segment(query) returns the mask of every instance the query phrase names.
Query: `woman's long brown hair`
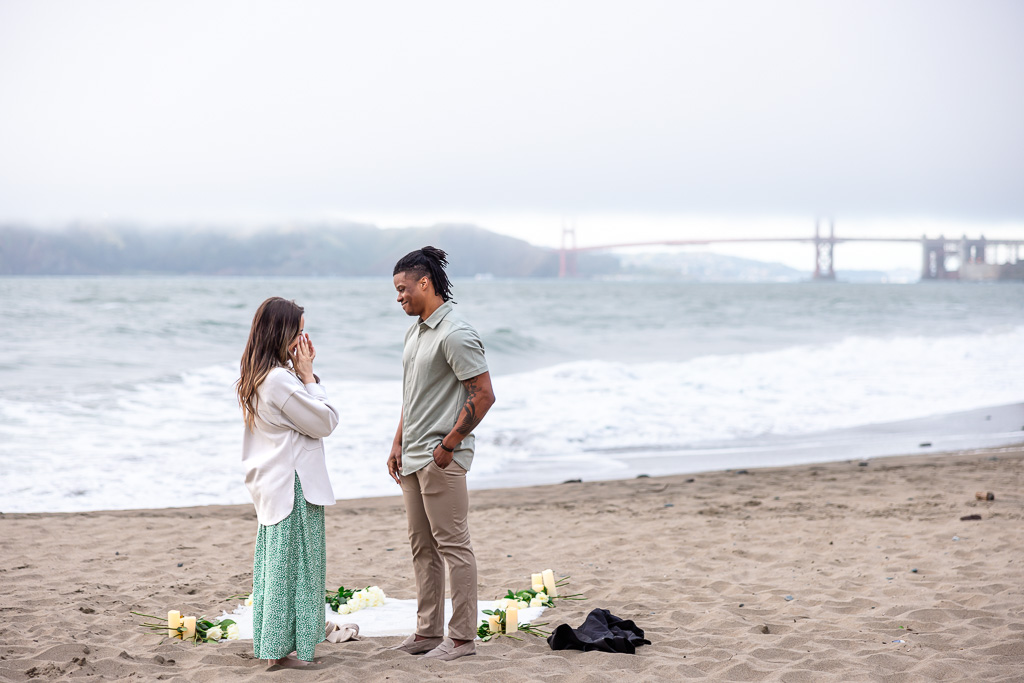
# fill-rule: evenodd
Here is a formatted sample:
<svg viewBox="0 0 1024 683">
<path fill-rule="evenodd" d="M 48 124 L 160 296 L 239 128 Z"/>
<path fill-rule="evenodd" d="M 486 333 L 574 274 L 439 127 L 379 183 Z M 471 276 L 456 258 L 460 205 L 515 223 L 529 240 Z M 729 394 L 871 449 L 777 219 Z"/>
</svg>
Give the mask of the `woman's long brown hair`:
<svg viewBox="0 0 1024 683">
<path fill-rule="evenodd" d="M 277 297 L 271 297 L 262 303 L 255 314 L 240 365 L 240 377 L 236 384 L 238 399 L 243 412 L 246 425 L 250 430 L 254 429 L 258 405 L 257 389 L 275 366 L 287 366 L 289 359 L 289 345 L 299 333 L 304 308 L 292 301 Z"/>
</svg>

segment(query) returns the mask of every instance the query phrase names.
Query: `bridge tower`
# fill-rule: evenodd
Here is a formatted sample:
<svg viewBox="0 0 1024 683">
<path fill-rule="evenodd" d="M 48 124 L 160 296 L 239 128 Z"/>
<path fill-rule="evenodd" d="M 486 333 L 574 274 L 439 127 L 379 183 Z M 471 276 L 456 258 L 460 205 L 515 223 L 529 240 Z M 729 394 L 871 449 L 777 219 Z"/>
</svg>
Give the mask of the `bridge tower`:
<svg viewBox="0 0 1024 683">
<path fill-rule="evenodd" d="M 570 225 L 563 221 L 562 228 L 561 247 L 559 251 L 559 278 L 572 277 L 577 277 L 577 272 L 576 231 L 575 224 Z"/>
<path fill-rule="evenodd" d="M 830 234 L 828 238 L 820 237 L 820 221 L 815 219 L 815 233 L 814 242 L 816 259 L 813 280 L 835 280 L 834 262 L 833 258 L 835 241 L 834 219 L 829 219 Z"/>
<path fill-rule="evenodd" d="M 960 272 L 949 268 L 947 264 L 949 257 L 956 256 L 961 259 L 960 268 L 966 263 L 979 263 L 983 265 L 986 263 L 984 238 L 976 241 L 946 239 L 942 234 L 936 239 L 930 239 L 922 235 L 923 258 L 922 265 L 921 280 L 941 280 L 958 279 Z"/>
</svg>

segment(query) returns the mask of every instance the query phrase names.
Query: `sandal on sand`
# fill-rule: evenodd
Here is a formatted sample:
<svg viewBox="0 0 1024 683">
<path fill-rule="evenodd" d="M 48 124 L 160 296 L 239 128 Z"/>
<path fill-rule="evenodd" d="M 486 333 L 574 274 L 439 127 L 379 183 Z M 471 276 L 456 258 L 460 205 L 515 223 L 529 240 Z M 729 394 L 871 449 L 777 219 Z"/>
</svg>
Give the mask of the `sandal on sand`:
<svg viewBox="0 0 1024 683">
<path fill-rule="evenodd" d="M 359 628 L 357 624 L 351 623 L 340 626 L 332 622 L 326 623 L 326 631 L 325 640 L 329 642 L 336 643 L 344 642 L 352 640 L 358 640 Z"/>
</svg>

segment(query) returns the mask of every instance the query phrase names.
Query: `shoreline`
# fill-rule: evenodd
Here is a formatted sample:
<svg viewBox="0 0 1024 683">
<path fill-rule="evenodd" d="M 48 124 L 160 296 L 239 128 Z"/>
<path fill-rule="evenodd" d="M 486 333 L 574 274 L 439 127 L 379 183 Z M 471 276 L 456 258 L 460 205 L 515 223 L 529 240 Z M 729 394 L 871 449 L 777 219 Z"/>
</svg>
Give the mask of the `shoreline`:
<svg viewBox="0 0 1024 683">
<path fill-rule="evenodd" d="M 589 598 L 545 612 L 547 621 L 577 626 L 591 609 L 601 607 L 637 622 L 652 642 L 633 656 L 550 650 L 542 640 L 479 643 L 477 656 L 450 663 L 426 661 L 384 649 L 399 637 L 318 646 L 315 667 L 267 674 L 246 641 L 192 647 L 180 642 L 164 642 L 138 628 L 130 610 L 159 615 L 169 609 L 210 617 L 234 606 L 223 598 L 249 590 L 256 523 L 251 504 L 73 513 L 9 513 L 0 515 L 0 679 L 138 678 L 176 680 L 370 680 L 415 681 L 438 676 L 457 681 L 580 680 L 673 680 L 704 677 L 736 681 L 1015 680 L 1024 662 L 1024 446 L 789 466 L 472 491 L 470 521 L 479 566 L 480 599 L 492 599 L 524 585 L 531 573 L 547 568 L 571 577 L 570 589 Z M 401 498 L 392 496 L 341 501 L 327 509 L 328 587 L 379 584 L 391 598 L 413 598 L 415 590 Z M 994 491 L 994 501 L 976 501 L 974 491 Z"/>
<path fill-rule="evenodd" d="M 487 472 L 485 455 L 471 473 L 468 483 L 473 493 L 499 489 L 516 489 L 560 484 L 568 480 L 599 481 L 627 480 L 643 475 L 654 477 L 701 474 L 728 469 L 760 469 L 890 457 L 903 458 L 991 448 L 1024 446 L 1024 403 L 1012 403 L 925 417 L 789 436 L 771 436 L 694 444 L 687 447 L 646 447 L 591 449 L 569 459 L 536 454 L 526 461 L 509 461 L 499 472 Z M 0 511 L 0 515 L 27 514 L 72 514 L 89 512 L 179 509 L 217 505 L 230 506 L 251 504 L 242 500 L 238 503 L 218 502 L 174 508 L 138 507 L 74 510 Z M 337 501 L 357 501 L 385 497 L 390 494 L 347 497 L 343 486 L 336 486 Z M 382 488 L 391 489 L 395 484 L 381 474 Z M 240 495 L 248 495 L 239 482 Z"/>
<path fill-rule="evenodd" d="M 883 455 L 860 458 L 837 457 L 831 460 L 815 460 L 788 464 L 744 465 L 745 472 L 783 472 L 799 468 L 814 468 L 839 464 L 862 466 L 861 463 L 883 465 L 889 467 L 918 465 L 937 459 L 957 457 L 995 456 L 1020 453 L 1024 459 L 1024 434 L 1019 441 L 997 446 L 896 455 Z M 470 488 L 471 506 L 474 497 L 521 492 L 525 494 L 542 494 L 546 491 L 571 485 L 626 484 L 638 479 L 653 482 L 664 480 L 669 483 L 677 483 L 680 478 L 686 480 L 697 476 L 730 475 L 737 471 L 737 467 L 731 467 L 659 474 L 637 473 L 627 477 L 604 479 L 571 479 L 550 483 L 512 485 L 487 488 Z M 89 515 L 100 515 L 116 517 L 156 517 L 161 513 L 199 515 L 204 511 L 212 511 L 218 514 L 230 512 L 252 512 L 252 519 L 256 519 L 251 503 L 228 503 L 175 507 L 86 510 L 82 511 L 0 512 L 0 519 L 55 518 Z M 386 507 L 401 507 L 404 515 L 404 503 L 400 493 L 390 495 L 349 498 L 338 498 L 334 506 L 326 506 L 327 511 L 339 507 L 359 509 L 363 507 L 374 510 Z"/>
<path fill-rule="evenodd" d="M 739 468 L 754 469 L 820 464 L 839 461 L 890 458 L 903 458 L 1024 445 L 1024 403 L 1012 403 L 917 418 L 788 436 L 773 436 L 697 444 L 681 448 L 655 448 L 647 447 L 596 449 L 584 453 L 602 457 L 612 464 L 589 462 L 578 470 L 566 470 L 564 461 L 551 461 L 551 470 L 545 471 L 546 462 L 541 456 L 518 464 L 520 469 L 489 476 L 477 474 L 470 484 L 471 489 L 508 488 L 558 483 L 577 478 L 587 481 L 608 481 L 633 478 L 640 475 L 657 476 L 692 475 Z M 510 477 L 525 476 L 542 480 L 534 483 L 502 485 Z"/>
</svg>

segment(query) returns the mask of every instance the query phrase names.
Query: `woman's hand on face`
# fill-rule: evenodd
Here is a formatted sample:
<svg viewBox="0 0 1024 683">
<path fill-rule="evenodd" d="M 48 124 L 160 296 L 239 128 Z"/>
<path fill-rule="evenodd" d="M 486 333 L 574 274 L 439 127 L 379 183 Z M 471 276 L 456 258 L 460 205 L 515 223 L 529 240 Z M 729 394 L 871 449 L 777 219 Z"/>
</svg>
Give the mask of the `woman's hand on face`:
<svg viewBox="0 0 1024 683">
<path fill-rule="evenodd" d="M 300 380 L 307 384 L 315 382 L 312 363 L 315 356 L 315 352 L 306 335 L 300 334 L 297 343 L 290 353 L 293 367 Z"/>
<path fill-rule="evenodd" d="M 310 356 L 311 361 L 315 360 L 316 356 L 316 351 L 307 332 L 304 335 L 309 348 Z"/>
</svg>

